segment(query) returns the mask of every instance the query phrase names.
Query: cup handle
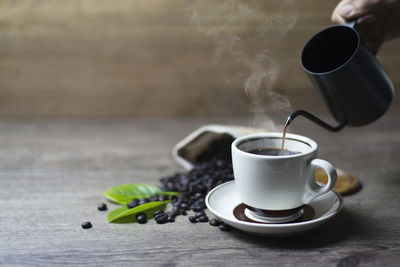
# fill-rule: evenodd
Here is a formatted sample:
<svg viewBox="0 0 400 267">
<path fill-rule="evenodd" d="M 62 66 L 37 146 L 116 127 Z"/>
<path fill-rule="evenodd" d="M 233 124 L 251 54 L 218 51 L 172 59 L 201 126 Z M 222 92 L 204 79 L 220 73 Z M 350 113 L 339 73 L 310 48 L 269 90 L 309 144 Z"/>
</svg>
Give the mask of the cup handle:
<svg viewBox="0 0 400 267">
<path fill-rule="evenodd" d="M 310 163 L 311 170 L 306 187 L 306 191 L 304 195 L 303 200 L 304 204 L 308 204 L 315 198 L 333 189 L 336 183 L 337 179 L 337 174 L 336 170 L 332 164 L 324 160 L 320 159 L 313 159 Z M 326 172 L 328 176 L 328 180 L 327 184 L 322 186 L 317 183 L 315 179 L 315 170 L 318 168 L 322 168 Z"/>
</svg>

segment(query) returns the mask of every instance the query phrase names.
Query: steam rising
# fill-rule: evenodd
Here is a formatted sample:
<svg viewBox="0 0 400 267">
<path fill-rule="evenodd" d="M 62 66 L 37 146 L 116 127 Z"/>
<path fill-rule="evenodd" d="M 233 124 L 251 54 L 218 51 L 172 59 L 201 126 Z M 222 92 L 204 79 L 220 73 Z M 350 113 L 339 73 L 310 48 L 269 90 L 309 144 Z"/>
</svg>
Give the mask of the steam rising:
<svg viewBox="0 0 400 267">
<path fill-rule="evenodd" d="M 194 4 L 190 23 L 214 41 L 216 47 L 213 57 L 212 64 L 216 65 L 224 58 L 232 60 L 239 64 L 250 73 L 244 82 L 243 89 L 249 101 L 249 110 L 255 114 L 250 126 L 262 127 L 266 130 L 276 130 L 275 125 L 268 116 L 271 112 L 288 111 L 290 107 L 288 99 L 273 90 L 280 73 L 280 65 L 268 49 L 268 41 L 280 41 L 295 24 L 298 16 L 298 10 L 296 2 L 292 0 L 258 1 L 242 0 L 196 0 Z"/>
</svg>

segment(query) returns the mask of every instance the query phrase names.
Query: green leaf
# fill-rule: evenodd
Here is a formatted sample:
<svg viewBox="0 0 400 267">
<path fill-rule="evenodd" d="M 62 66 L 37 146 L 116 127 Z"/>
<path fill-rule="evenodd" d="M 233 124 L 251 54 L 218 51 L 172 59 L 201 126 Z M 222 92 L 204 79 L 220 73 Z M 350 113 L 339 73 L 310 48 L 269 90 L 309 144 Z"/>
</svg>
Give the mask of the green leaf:
<svg viewBox="0 0 400 267">
<path fill-rule="evenodd" d="M 152 185 L 136 183 L 138 184 L 125 184 L 113 187 L 108 189 L 103 193 L 106 198 L 114 202 L 124 205 L 131 201 L 135 198 L 140 199 L 145 197 L 149 198 L 152 194 L 160 194 L 165 193 L 160 189 Z"/>
<path fill-rule="evenodd" d="M 123 206 L 112 211 L 107 215 L 107 219 L 109 223 L 123 223 L 136 222 L 136 216 L 137 214 L 142 212 L 146 214 L 147 218 L 149 219 L 153 217 L 153 213 L 159 210 L 164 210 L 166 206 L 170 201 L 171 200 L 166 200 L 168 201 L 159 201 L 149 202 L 130 209 L 126 206 Z"/>
</svg>

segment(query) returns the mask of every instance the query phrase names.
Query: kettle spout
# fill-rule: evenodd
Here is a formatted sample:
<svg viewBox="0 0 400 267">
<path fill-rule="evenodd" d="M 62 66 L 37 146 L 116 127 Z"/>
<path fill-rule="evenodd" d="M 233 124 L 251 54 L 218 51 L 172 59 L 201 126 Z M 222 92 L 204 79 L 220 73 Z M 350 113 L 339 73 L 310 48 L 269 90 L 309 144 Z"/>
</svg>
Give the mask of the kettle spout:
<svg viewBox="0 0 400 267">
<path fill-rule="evenodd" d="M 310 120 L 320 126 L 328 130 L 333 132 L 337 132 L 344 128 L 347 122 L 346 118 L 336 126 L 332 126 L 326 123 L 317 117 L 306 111 L 302 110 L 296 110 L 288 116 L 285 125 L 285 127 L 291 124 L 295 117 L 300 116 L 302 116 Z"/>
</svg>

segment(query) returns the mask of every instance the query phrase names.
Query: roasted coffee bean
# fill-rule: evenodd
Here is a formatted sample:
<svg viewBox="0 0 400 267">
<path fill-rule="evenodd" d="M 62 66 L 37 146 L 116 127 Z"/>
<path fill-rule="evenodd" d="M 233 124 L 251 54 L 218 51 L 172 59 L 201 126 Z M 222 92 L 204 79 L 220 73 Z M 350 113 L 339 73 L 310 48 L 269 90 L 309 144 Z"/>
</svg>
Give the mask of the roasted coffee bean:
<svg viewBox="0 0 400 267">
<path fill-rule="evenodd" d="M 151 202 L 156 201 L 158 201 L 160 196 L 157 194 L 152 195 L 150 196 L 150 200 Z"/>
<path fill-rule="evenodd" d="M 229 231 L 230 230 L 230 226 L 224 223 L 223 223 L 219 225 L 219 229 L 222 231 Z"/>
<path fill-rule="evenodd" d="M 174 216 L 168 216 L 168 222 L 174 222 L 175 220 Z"/>
<path fill-rule="evenodd" d="M 199 223 L 200 222 L 208 222 L 209 220 L 210 219 L 206 216 L 204 215 L 198 218 Z"/>
<path fill-rule="evenodd" d="M 179 209 L 181 210 L 179 210 L 181 216 L 182 215 L 187 215 L 187 214 L 186 210 Z"/>
<path fill-rule="evenodd" d="M 185 211 L 188 207 L 187 203 L 183 203 L 185 202 L 181 203 L 179 207 L 182 209 L 185 209 Z"/>
<path fill-rule="evenodd" d="M 195 213 L 195 217 L 198 218 L 205 215 L 204 211 L 203 210 Z"/>
<path fill-rule="evenodd" d="M 164 214 L 164 211 L 162 210 L 158 210 L 160 211 L 157 211 L 153 213 L 153 217 L 155 217 L 159 215 Z"/>
<path fill-rule="evenodd" d="M 216 219 L 211 219 L 209 222 L 210 225 L 213 226 L 219 226 L 220 225 L 220 221 Z"/>
<path fill-rule="evenodd" d="M 157 214 L 159 215 L 154 216 L 155 219 L 159 217 L 162 217 L 169 216 L 164 213 L 161 214 Z"/>
<path fill-rule="evenodd" d="M 130 209 L 135 207 L 139 205 L 139 199 L 133 199 L 131 202 L 127 203 L 127 207 L 130 208 Z"/>
<path fill-rule="evenodd" d="M 150 199 L 148 198 L 143 198 L 139 201 L 139 205 L 140 205 L 150 202 Z"/>
<path fill-rule="evenodd" d="M 135 207 L 139 205 L 135 203 L 137 202 L 134 203 L 130 202 L 128 204 L 127 202 L 127 207 L 130 209 Z"/>
<path fill-rule="evenodd" d="M 199 207 L 205 206 L 204 198 L 202 197 L 198 198 L 192 205 L 192 207 L 196 207 L 201 208 Z"/>
<path fill-rule="evenodd" d="M 163 195 L 159 197 L 159 201 L 164 201 L 169 200 L 169 197 L 167 195 Z"/>
<path fill-rule="evenodd" d="M 105 203 L 102 203 L 98 204 L 97 208 L 99 211 L 103 211 L 107 210 L 107 205 Z"/>
<path fill-rule="evenodd" d="M 196 217 L 194 216 L 189 216 L 188 219 L 191 223 L 197 223 L 198 221 Z"/>
<path fill-rule="evenodd" d="M 87 221 L 88 222 L 83 222 L 81 226 L 82 226 L 83 229 L 87 229 L 92 228 L 92 226 L 91 222 Z"/>
<path fill-rule="evenodd" d="M 139 213 L 138 215 L 137 213 L 136 219 L 139 224 L 143 224 L 147 223 L 147 217 L 145 213 Z"/>
<path fill-rule="evenodd" d="M 168 217 L 164 217 L 166 218 L 159 216 L 161 217 L 156 217 L 155 220 L 157 224 L 164 224 L 168 222 Z"/>
<path fill-rule="evenodd" d="M 155 217 L 154 216 L 155 221 L 159 224 L 163 224 L 168 222 L 168 215 L 164 213 L 165 214 L 161 214 Z"/>
</svg>

